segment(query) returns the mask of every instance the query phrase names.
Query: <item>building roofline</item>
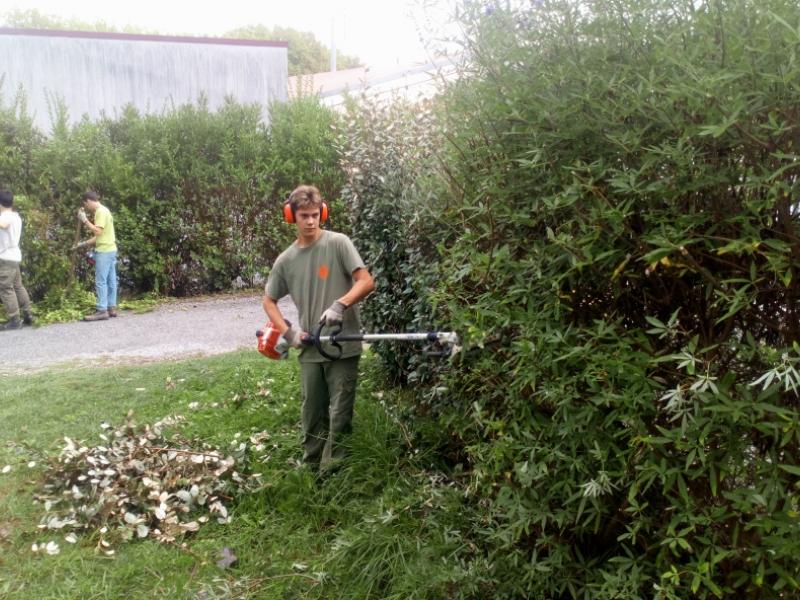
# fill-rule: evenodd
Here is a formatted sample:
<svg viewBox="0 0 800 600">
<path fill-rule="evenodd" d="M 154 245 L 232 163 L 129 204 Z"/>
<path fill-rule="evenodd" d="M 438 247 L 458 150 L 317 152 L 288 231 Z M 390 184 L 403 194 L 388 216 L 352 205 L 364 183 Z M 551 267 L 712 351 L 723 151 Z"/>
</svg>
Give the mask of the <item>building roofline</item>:
<svg viewBox="0 0 800 600">
<path fill-rule="evenodd" d="M 102 32 L 67 30 L 15 28 L 0 27 L 0 35 L 20 36 L 79 38 L 147 42 L 163 42 L 193 44 L 203 44 L 239 46 L 274 47 L 288 47 L 288 41 L 276 41 L 245 39 L 217 38 L 213 37 L 173 36 L 135 34 L 125 33 Z"/>
</svg>

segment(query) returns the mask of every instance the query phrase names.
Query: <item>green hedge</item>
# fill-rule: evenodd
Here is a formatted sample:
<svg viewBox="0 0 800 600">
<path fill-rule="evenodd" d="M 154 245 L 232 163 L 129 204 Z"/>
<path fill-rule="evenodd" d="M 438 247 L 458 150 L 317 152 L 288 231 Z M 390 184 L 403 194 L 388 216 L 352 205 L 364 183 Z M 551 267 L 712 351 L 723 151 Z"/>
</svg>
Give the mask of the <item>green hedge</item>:
<svg viewBox="0 0 800 600">
<path fill-rule="evenodd" d="M 229 289 L 233 286 L 256 284 L 266 276 L 269 264 L 293 234 L 280 220 L 280 207 L 288 192 L 301 182 L 313 182 L 334 202 L 345 179 L 337 164 L 332 127 L 337 117 L 313 96 L 271 106 L 269 125 L 264 123 L 259 108 L 230 102 L 212 112 L 202 96 L 196 105 L 182 105 L 158 115 L 144 115 L 129 107 L 116 119 L 84 120 L 70 127 L 63 105 L 55 106 L 53 129 L 47 137 L 33 129 L 26 115 L 23 96 L 3 104 L 0 96 L 0 132 L 7 150 L 0 159 L 0 181 L 27 200 L 19 204 L 27 225 L 23 243 L 25 281 L 38 302 L 48 293 L 57 295 L 69 290 L 76 277 L 84 288 L 91 288 L 92 275 L 83 256 L 75 256 L 68 250 L 75 241 L 75 214 L 84 190 L 95 189 L 114 214 L 119 241 L 119 275 L 125 295 L 137 295 L 148 292 L 182 296 Z"/>
<path fill-rule="evenodd" d="M 383 206 L 360 211 L 362 229 L 378 232 L 401 197 L 412 206 L 397 213 L 399 231 L 380 238 L 384 253 L 392 252 L 393 283 L 372 300 L 388 328 L 414 327 L 419 312 L 402 307 L 435 307 L 435 316 L 464 334 L 464 348 L 451 369 L 428 386 L 414 386 L 419 407 L 436 412 L 444 425 L 443 438 L 460 441 L 469 507 L 463 529 L 477 544 L 462 557 L 483 575 L 480 596 L 562 598 L 795 597 L 800 589 L 799 487 L 800 289 L 795 271 L 800 245 L 797 208 L 800 76 L 795 54 L 800 43 L 800 7 L 784 0 L 544 2 L 509 7 L 504 3 L 463 2 L 460 17 L 467 57 L 461 78 L 435 108 L 432 158 L 385 168 L 383 160 L 367 162 L 377 138 L 383 145 L 377 157 L 402 156 L 402 143 L 377 115 L 372 123 L 351 121 L 351 141 L 369 179 L 347 197 L 354 206 Z M 414 258 L 417 215 L 429 214 L 431 193 L 436 196 L 424 268 Z M 411 357 L 387 354 L 388 369 L 407 367 Z M 406 304 L 404 286 L 423 296 Z"/>
</svg>

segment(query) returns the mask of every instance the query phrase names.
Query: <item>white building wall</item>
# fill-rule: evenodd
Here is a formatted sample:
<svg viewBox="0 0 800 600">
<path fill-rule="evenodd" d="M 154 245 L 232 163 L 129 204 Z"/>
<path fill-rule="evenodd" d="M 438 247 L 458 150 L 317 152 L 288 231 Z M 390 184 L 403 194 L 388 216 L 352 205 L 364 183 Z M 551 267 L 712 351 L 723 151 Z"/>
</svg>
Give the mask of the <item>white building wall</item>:
<svg viewBox="0 0 800 600">
<path fill-rule="evenodd" d="M 219 108 L 228 95 L 241 104 L 260 104 L 265 120 L 270 102 L 286 100 L 288 68 L 286 44 L 259 45 L 242 40 L 215 40 L 211 38 L 176 38 L 107 34 L 68 32 L 27 34 L 22 30 L 0 30 L 0 77 L 4 77 L 1 93 L 6 104 L 21 86 L 27 96 L 29 112 L 41 130 L 49 133 L 52 125 L 48 102 L 55 98 L 62 98 L 68 108 L 70 122 L 76 122 L 86 115 L 94 121 L 104 113 L 113 118 L 129 103 L 144 113 L 157 113 L 169 107 L 189 103 L 195 104 L 201 94 L 206 94 L 211 109 Z"/>
</svg>

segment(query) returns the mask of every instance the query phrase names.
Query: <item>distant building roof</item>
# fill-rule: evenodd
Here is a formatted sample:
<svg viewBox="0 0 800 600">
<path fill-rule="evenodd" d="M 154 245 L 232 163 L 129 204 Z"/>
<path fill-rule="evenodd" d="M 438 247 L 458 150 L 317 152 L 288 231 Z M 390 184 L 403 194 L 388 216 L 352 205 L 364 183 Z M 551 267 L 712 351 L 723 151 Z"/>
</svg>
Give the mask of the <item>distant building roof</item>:
<svg viewBox="0 0 800 600">
<path fill-rule="evenodd" d="M 454 78 L 456 71 L 455 60 L 446 56 L 429 62 L 410 65 L 376 68 L 362 67 L 332 72 L 325 72 L 309 75 L 293 76 L 288 78 L 288 97 L 292 98 L 311 93 L 318 94 L 324 103 L 329 106 L 336 106 L 342 103 L 347 92 L 352 95 L 362 93 L 372 96 L 399 94 L 410 100 L 429 97 L 435 93 L 438 83 Z"/>
<path fill-rule="evenodd" d="M 246 46 L 288 47 L 288 41 L 274 41 L 247 39 L 241 39 L 206 37 L 175 36 L 106 32 L 19 28 L 0 27 L 0 35 L 55 37 L 113 40 L 166 42 L 200 44 L 216 44 Z"/>
</svg>

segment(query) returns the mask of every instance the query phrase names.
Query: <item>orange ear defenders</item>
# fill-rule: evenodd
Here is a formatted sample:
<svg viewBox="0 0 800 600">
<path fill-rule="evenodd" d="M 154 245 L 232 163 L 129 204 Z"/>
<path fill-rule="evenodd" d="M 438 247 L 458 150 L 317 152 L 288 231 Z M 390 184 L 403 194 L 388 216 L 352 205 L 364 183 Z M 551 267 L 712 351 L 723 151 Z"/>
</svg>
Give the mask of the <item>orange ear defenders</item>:
<svg viewBox="0 0 800 600">
<path fill-rule="evenodd" d="M 286 222 L 292 224 L 296 222 L 294 212 L 294 210 L 290 201 L 286 201 L 283 207 L 283 212 L 284 218 Z M 326 221 L 328 217 L 328 208 L 327 204 L 323 201 L 321 205 L 320 216 L 320 224 Z"/>
</svg>

